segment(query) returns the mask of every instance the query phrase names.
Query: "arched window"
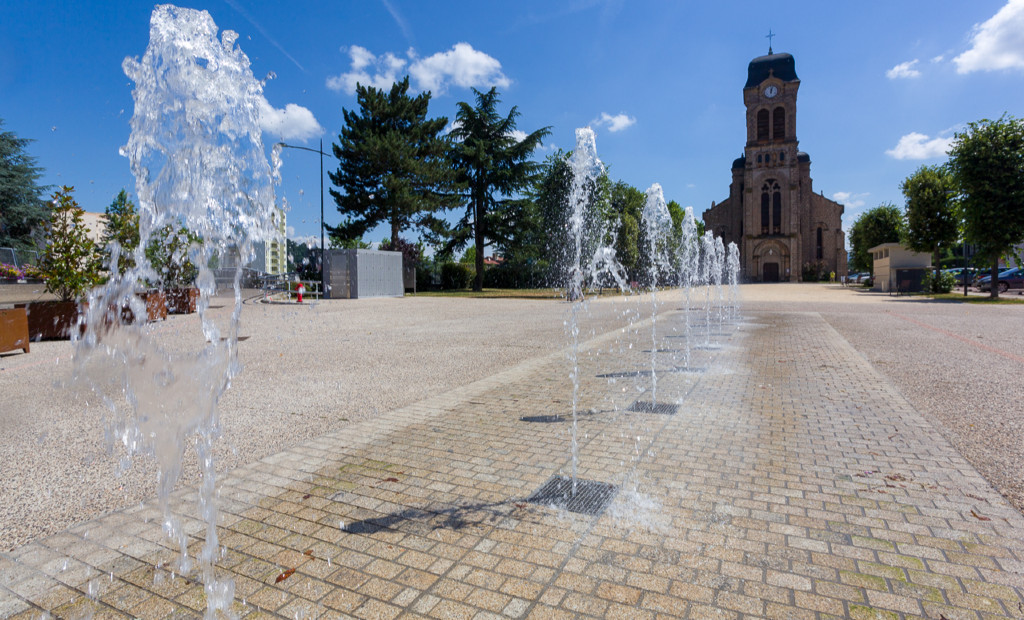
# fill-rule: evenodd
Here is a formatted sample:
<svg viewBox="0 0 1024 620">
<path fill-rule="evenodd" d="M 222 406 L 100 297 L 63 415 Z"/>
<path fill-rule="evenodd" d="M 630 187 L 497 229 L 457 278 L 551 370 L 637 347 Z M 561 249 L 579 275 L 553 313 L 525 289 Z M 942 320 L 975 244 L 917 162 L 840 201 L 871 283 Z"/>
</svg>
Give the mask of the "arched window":
<svg viewBox="0 0 1024 620">
<path fill-rule="evenodd" d="M 761 202 L 761 234 L 764 235 L 768 234 L 770 225 L 769 220 L 770 215 L 769 210 L 770 199 L 768 191 L 762 191 Z"/>
<path fill-rule="evenodd" d="M 781 141 L 785 139 L 786 135 L 786 123 L 785 116 L 786 112 L 784 107 L 780 106 L 775 108 L 772 114 L 772 119 L 773 127 L 772 131 L 774 140 Z"/>
<path fill-rule="evenodd" d="M 781 192 L 778 184 L 774 184 L 772 196 L 773 218 L 773 234 L 781 234 L 781 219 L 782 207 Z"/>
<path fill-rule="evenodd" d="M 816 255 L 817 259 L 819 260 L 823 259 L 823 231 L 822 227 L 818 227 L 817 230 Z"/>
<path fill-rule="evenodd" d="M 757 141 L 765 141 L 769 140 L 769 113 L 767 109 L 758 110 L 757 117 Z"/>
<path fill-rule="evenodd" d="M 785 153 L 784 151 L 779 153 L 779 160 L 780 162 L 785 160 Z"/>
<path fill-rule="evenodd" d="M 773 179 L 769 179 L 762 185 L 761 204 L 761 235 L 769 234 L 770 230 L 774 234 L 779 234 L 781 230 L 781 190 L 779 184 Z"/>
</svg>

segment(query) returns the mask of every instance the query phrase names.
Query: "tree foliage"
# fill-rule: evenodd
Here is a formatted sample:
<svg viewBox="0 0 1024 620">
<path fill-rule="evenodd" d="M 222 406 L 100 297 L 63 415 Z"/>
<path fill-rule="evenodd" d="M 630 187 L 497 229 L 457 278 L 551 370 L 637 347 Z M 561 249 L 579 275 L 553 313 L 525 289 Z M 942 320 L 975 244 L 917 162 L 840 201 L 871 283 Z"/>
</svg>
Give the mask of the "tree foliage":
<svg viewBox="0 0 1024 620">
<path fill-rule="evenodd" d="M 105 211 L 106 224 L 101 238 L 100 245 L 104 265 L 111 271 L 122 275 L 127 271 L 135 266 L 135 258 L 133 254 L 140 242 L 139 215 L 135 205 L 128 196 L 126 190 L 122 189 Z M 117 265 L 112 264 L 113 254 L 115 243 L 118 249 Z"/>
<path fill-rule="evenodd" d="M 194 286 L 195 280 L 198 275 L 198 267 L 192 262 L 193 248 L 202 245 L 202 237 L 183 226 L 176 228 L 170 224 L 155 231 L 145 251 L 146 257 L 157 276 L 156 285 L 162 288 L 177 288 Z"/>
<path fill-rule="evenodd" d="M 954 179 L 946 166 L 922 166 L 902 182 L 900 188 L 906 199 L 905 227 L 903 233 L 903 243 L 910 249 L 917 252 L 929 252 L 933 254 L 934 279 L 938 283 L 938 274 L 940 270 L 941 246 L 950 245 L 956 241 L 959 233 L 959 220 L 953 196 L 954 192 Z"/>
<path fill-rule="evenodd" d="M 1013 246 L 1024 241 L 1024 120 L 1005 116 L 997 120 L 983 120 L 969 123 L 966 131 L 956 134 L 950 153 L 949 165 L 956 180 L 960 192 L 967 241 L 975 245 L 977 254 L 992 265 L 991 272 L 994 283 L 998 269 L 998 260 L 1012 252 Z M 998 297 L 998 287 L 992 286 L 992 297 Z"/>
<path fill-rule="evenodd" d="M 336 227 L 328 226 L 331 236 L 340 240 L 358 239 L 378 224 L 385 223 L 390 226 L 391 238 L 397 238 L 409 227 L 425 227 L 434 222 L 430 215 L 441 209 L 452 208 L 460 203 L 454 186 L 455 174 L 449 156 L 449 143 L 441 134 L 449 119 L 443 117 L 427 119 L 430 91 L 414 97 L 408 94 L 409 81 L 407 77 L 393 85 L 390 92 L 357 84 L 358 111 L 342 110 L 346 122 L 332 151 L 339 161 L 338 170 L 329 173 L 330 180 L 339 190 L 329 189 L 345 222 Z"/>
<path fill-rule="evenodd" d="M 88 235 L 89 230 L 85 225 L 83 217 L 84 211 L 73 198 L 74 187 L 64 186 L 53 194 L 54 205 L 45 227 L 46 244 L 40 266 L 40 272 L 46 282 L 46 289 L 64 301 L 77 300 L 100 281 L 101 255 L 96 245 Z"/>
<path fill-rule="evenodd" d="M 45 188 L 37 184 L 42 172 L 34 158 L 27 153 L 26 148 L 33 140 L 18 137 L 12 132 L 0 131 L 0 247 L 11 247 L 17 250 L 34 250 L 42 245 L 42 229 L 50 213 L 51 205 L 42 198 Z M 0 129 L 4 122 L 0 118 Z"/>
<path fill-rule="evenodd" d="M 869 252 L 870 248 L 885 243 L 900 241 L 903 224 L 903 215 L 899 208 L 892 204 L 886 203 L 862 213 L 857 219 L 850 230 L 849 237 L 853 255 L 850 264 L 851 269 L 858 271 L 871 271 L 873 263 Z"/>
<path fill-rule="evenodd" d="M 454 247 L 462 247 L 472 238 L 476 249 L 474 290 L 482 290 L 484 269 L 483 260 L 486 246 L 492 243 L 507 244 L 514 238 L 517 224 L 514 214 L 522 210 L 524 197 L 520 194 L 534 183 L 539 165 L 532 160 L 533 153 L 550 131 L 546 126 L 524 136 L 517 136 L 516 120 L 520 114 L 515 106 L 504 118 L 496 111 L 500 98 L 496 87 L 484 93 L 474 89 L 476 104 L 460 102 L 451 136 L 455 142 L 454 159 L 458 169 L 460 184 L 466 187 L 468 208 L 464 216 L 449 233 L 450 240 L 446 247 L 448 255 Z"/>
</svg>

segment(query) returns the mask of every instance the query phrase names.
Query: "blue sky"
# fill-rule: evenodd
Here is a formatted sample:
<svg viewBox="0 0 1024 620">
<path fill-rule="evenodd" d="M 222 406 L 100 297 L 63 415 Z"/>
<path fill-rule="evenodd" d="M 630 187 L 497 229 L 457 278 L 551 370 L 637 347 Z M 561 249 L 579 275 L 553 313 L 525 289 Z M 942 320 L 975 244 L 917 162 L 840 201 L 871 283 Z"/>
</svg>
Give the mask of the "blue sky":
<svg viewBox="0 0 1024 620">
<path fill-rule="evenodd" d="M 409 73 L 415 88 L 432 90 L 431 115 L 454 117 L 457 101 L 472 101 L 472 90 L 499 86 L 504 110 L 518 105 L 522 131 L 552 126 L 545 148 L 572 149 L 574 128 L 590 125 L 596 128 L 598 151 L 613 175 L 643 190 L 657 181 L 667 197 L 700 212 L 728 196 L 731 161 L 742 153 L 745 137 L 742 91 L 748 61 L 767 52 L 769 28 L 775 34 L 774 51 L 793 53 L 801 82 L 796 123 L 800 148 L 811 155 L 814 189 L 847 205 L 844 229 L 865 209 L 887 201 L 903 204 L 898 184 L 919 165 L 943 162 L 949 139 L 970 120 L 1024 114 L 1024 0 L 857 2 L 697 2 L 609 1 L 425 2 L 410 0 L 366 0 L 343 2 L 216 0 L 180 5 L 209 11 L 219 28 L 235 30 L 257 77 L 276 74 L 266 85 L 265 145 L 283 140 L 315 149 L 321 137 L 327 151 L 341 128 L 343 108 L 354 109 L 353 82 L 386 84 Z M 43 183 L 75 185 L 79 202 L 89 211 L 102 211 L 121 188 L 135 189 L 127 161 L 117 150 L 128 141 L 132 85 L 120 66 L 124 57 L 144 54 L 152 5 L 141 2 L 6 0 L 0 21 L 0 113 L 5 129 L 35 140 L 29 150 L 45 170 Z M 319 235 L 319 163 L 315 154 L 286 150 L 279 193 L 289 202 L 288 223 L 293 236 Z M 327 195 L 326 221 L 332 225 L 341 219 Z M 388 234 L 382 227 L 367 235 L 372 242 Z"/>
</svg>

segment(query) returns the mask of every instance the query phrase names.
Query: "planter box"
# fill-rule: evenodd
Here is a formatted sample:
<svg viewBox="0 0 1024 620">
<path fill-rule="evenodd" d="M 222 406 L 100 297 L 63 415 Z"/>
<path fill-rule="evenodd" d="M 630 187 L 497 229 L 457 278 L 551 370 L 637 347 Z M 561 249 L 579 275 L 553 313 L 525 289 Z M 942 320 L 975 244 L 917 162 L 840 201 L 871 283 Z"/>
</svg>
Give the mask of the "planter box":
<svg viewBox="0 0 1024 620">
<path fill-rule="evenodd" d="M 26 353 L 30 351 L 27 314 L 25 308 L 16 308 L 14 309 L 0 309 L 0 352 L 4 352 L 21 349 Z"/>
<path fill-rule="evenodd" d="M 39 301 L 26 304 L 16 304 L 15 309 L 23 309 L 27 314 L 29 336 L 30 340 L 43 340 L 64 339 L 70 337 L 70 331 L 77 323 L 80 311 L 78 302 L 72 301 Z"/>
<path fill-rule="evenodd" d="M 196 312 L 200 292 L 198 288 L 193 287 L 187 288 L 166 289 L 164 292 L 166 310 L 172 314 L 186 314 Z"/>
<path fill-rule="evenodd" d="M 136 295 L 146 303 L 147 321 L 151 322 L 159 320 L 166 320 L 168 313 L 167 295 L 163 291 L 156 290 L 137 293 Z M 126 324 L 134 322 L 134 315 L 130 307 L 124 306 L 121 310 L 121 322 Z M 108 314 L 107 323 L 111 322 L 111 318 Z"/>
</svg>

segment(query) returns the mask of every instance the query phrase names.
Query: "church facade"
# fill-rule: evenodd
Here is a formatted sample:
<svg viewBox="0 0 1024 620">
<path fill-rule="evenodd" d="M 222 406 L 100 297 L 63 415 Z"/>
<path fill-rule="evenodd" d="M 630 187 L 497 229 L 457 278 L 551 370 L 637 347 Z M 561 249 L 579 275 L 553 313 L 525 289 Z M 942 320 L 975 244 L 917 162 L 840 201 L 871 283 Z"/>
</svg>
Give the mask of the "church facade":
<svg viewBox="0 0 1024 620">
<path fill-rule="evenodd" d="M 844 206 L 812 191 L 809 155 L 799 150 L 796 129 L 797 95 L 800 84 L 792 54 L 770 53 L 753 60 L 748 65 L 748 76 L 743 92 L 746 115 L 747 139 L 743 155 L 733 162 L 729 197 L 703 213 L 704 224 L 726 243 L 735 242 L 739 248 L 743 277 L 750 282 L 801 281 L 812 274 L 836 273 L 836 277 L 847 274 L 847 256 L 841 218 Z"/>
</svg>

